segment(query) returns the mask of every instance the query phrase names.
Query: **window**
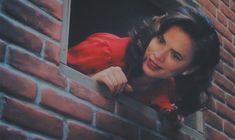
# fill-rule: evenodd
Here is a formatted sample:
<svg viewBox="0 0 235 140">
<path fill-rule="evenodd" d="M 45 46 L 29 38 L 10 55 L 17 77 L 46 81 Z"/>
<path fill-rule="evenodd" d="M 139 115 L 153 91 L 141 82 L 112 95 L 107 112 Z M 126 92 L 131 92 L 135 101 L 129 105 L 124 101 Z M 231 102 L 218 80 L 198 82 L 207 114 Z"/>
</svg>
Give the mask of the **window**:
<svg viewBox="0 0 235 140">
<path fill-rule="evenodd" d="M 150 17 L 154 15 L 160 15 L 166 11 L 170 9 L 180 5 L 180 2 L 176 1 L 169 1 L 167 2 L 163 0 L 117 0 L 101 0 L 97 1 L 89 0 L 84 1 L 72 0 L 65 0 L 64 3 L 64 16 L 63 27 L 64 25 L 63 34 L 61 58 L 61 63 L 60 67 L 64 74 L 70 78 L 77 81 L 85 86 L 90 89 L 104 93 L 108 94 L 108 90 L 104 87 L 98 83 L 90 79 L 90 78 L 67 66 L 66 67 L 67 59 L 67 50 L 71 47 L 85 39 L 89 35 L 96 32 L 106 32 L 113 33 L 120 36 L 126 36 L 129 30 L 135 25 L 139 23 L 144 19 Z M 186 121 L 189 126 L 203 133 L 202 117 L 202 113 L 200 112 L 195 115 L 191 115 Z M 157 7 L 162 7 L 161 9 Z"/>
</svg>

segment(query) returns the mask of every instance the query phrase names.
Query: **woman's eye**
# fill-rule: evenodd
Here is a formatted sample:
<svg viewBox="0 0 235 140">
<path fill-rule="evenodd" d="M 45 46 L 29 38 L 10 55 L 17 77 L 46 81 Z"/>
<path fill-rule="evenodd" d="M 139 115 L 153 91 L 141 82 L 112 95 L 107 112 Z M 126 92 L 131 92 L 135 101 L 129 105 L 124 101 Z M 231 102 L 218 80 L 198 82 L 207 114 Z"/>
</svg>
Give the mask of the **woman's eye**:
<svg viewBox="0 0 235 140">
<path fill-rule="evenodd" d="M 174 60 L 181 61 L 182 59 L 179 54 L 176 53 L 172 51 L 171 56 L 172 56 Z"/>
</svg>

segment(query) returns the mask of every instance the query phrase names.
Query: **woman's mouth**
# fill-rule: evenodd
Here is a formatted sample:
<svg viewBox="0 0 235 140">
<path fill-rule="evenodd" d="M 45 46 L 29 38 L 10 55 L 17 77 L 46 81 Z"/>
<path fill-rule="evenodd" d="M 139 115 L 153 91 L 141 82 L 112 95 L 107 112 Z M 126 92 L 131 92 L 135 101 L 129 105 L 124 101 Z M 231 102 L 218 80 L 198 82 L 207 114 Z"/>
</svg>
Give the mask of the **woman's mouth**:
<svg viewBox="0 0 235 140">
<path fill-rule="evenodd" d="M 154 60 L 153 62 L 150 58 L 148 58 L 146 63 L 149 68 L 154 71 L 156 71 L 162 69 L 160 66 L 155 63 L 154 64 Z"/>
</svg>

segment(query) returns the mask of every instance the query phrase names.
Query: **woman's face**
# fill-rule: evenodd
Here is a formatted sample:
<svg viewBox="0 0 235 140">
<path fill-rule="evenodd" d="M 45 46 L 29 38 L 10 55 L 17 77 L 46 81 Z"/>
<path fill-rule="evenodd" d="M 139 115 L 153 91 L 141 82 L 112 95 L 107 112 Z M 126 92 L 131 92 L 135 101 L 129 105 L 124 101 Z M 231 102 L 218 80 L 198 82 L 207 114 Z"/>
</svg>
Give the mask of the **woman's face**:
<svg viewBox="0 0 235 140">
<path fill-rule="evenodd" d="M 151 40 L 145 52 L 143 65 L 142 67 L 145 74 L 150 77 L 157 78 L 165 79 L 175 75 L 179 74 L 188 70 L 188 72 L 190 68 L 189 66 L 192 60 L 194 51 L 193 47 L 193 43 L 192 40 L 189 35 L 182 30 L 179 26 L 172 26 L 161 36 L 155 37 Z"/>
</svg>

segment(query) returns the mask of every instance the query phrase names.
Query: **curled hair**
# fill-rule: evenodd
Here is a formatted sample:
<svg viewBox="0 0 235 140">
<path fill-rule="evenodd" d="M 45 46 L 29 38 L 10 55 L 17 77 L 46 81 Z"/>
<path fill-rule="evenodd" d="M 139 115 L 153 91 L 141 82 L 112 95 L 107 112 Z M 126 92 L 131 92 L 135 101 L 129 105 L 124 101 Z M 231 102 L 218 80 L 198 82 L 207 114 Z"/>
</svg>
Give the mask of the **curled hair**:
<svg viewBox="0 0 235 140">
<path fill-rule="evenodd" d="M 195 68 L 194 72 L 188 75 L 178 75 L 175 77 L 176 85 L 176 95 L 182 99 L 174 102 L 178 107 L 178 112 L 184 115 L 187 115 L 196 111 L 206 106 L 210 98 L 210 97 L 205 91 L 210 85 L 211 80 L 214 68 L 219 61 L 219 48 L 220 44 L 216 30 L 209 19 L 199 11 L 195 9 L 187 7 L 181 7 L 169 13 L 159 17 L 154 17 L 148 20 L 144 21 L 142 25 L 138 27 L 132 29 L 130 33 L 131 38 L 131 42 L 127 48 L 127 52 L 125 58 L 127 66 L 127 71 L 129 78 L 132 78 L 138 76 L 143 72 L 142 68 L 143 58 L 145 51 L 148 45 L 152 38 L 156 36 L 163 35 L 170 27 L 174 26 L 178 26 L 191 37 L 195 50 L 192 61 L 190 66 Z"/>
</svg>

